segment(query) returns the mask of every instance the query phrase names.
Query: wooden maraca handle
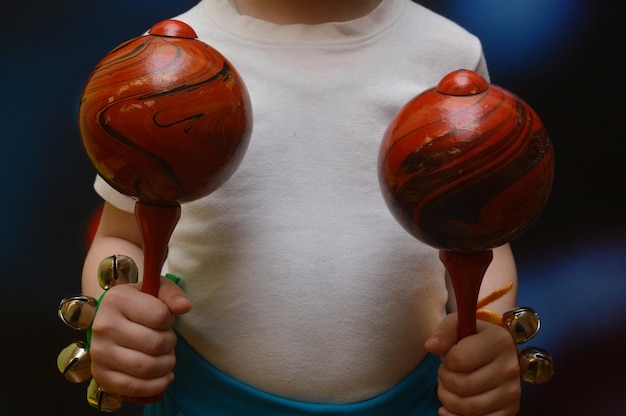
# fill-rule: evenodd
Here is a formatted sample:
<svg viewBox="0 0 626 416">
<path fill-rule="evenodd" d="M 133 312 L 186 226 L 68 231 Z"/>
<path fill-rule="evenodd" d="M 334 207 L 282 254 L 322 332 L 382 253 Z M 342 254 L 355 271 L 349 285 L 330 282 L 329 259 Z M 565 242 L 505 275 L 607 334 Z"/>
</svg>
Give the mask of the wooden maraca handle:
<svg viewBox="0 0 626 416">
<path fill-rule="evenodd" d="M 180 205 L 165 206 L 159 205 L 154 205 L 137 202 L 135 208 L 135 216 L 139 225 L 142 234 L 144 258 L 144 267 L 142 283 L 142 291 L 157 297 L 160 285 L 161 272 L 167 255 L 169 239 L 179 220 L 181 213 L 181 209 Z"/>
<path fill-rule="evenodd" d="M 458 334 L 460 339 L 477 333 L 476 318 L 476 306 L 483 276 L 493 258 L 493 253 L 490 249 L 476 253 L 462 254 L 443 250 L 439 252 L 439 256 L 449 275 L 456 296 L 456 300 L 458 316 Z"/>
</svg>

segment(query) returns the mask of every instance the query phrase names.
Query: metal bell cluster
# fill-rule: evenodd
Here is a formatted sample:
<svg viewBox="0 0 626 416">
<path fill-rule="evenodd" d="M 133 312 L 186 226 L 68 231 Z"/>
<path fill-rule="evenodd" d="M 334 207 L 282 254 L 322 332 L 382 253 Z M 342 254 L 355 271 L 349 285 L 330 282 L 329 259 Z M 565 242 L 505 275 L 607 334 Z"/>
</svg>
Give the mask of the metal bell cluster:
<svg viewBox="0 0 626 416">
<path fill-rule="evenodd" d="M 519 352 L 520 373 L 522 380 L 535 384 L 545 383 L 551 378 L 554 372 L 554 364 L 551 356 L 546 350 L 535 347 L 526 347 Z M 525 343 L 534 337 L 538 332 L 540 328 L 540 320 L 538 315 L 532 308 L 526 307 L 520 307 L 504 313 L 503 317 L 503 325 L 511 334 L 515 343 L 519 345 Z"/>
<path fill-rule="evenodd" d="M 115 411 L 121 407 L 122 401 L 119 395 L 105 392 L 100 387 L 91 377 L 91 360 L 89 352 L 89 341 L 76 341 L 62 350 L 57 358 L 57 365 L 59 370 L 69 382 L 81 383 L 91 380 L 87 390 L 87 400 L 90 405 L 102 411 L 109 412 Z M 98 306 L 98 300 L 92 297 L 84 295 L 77 295 L 64 298 L 61 302 L 58 309 L 58 316 L 67 326 L 80 331 L 90 331 Z M 121 284 L 138 282 L 138 269 L 135 263 L 131 258 L 121 255 L 114 255 L 104 259 L 100 264 L 98 270 L 98 279 L 100 287 L 106 291 L 112 287 Z"/>
</svg>

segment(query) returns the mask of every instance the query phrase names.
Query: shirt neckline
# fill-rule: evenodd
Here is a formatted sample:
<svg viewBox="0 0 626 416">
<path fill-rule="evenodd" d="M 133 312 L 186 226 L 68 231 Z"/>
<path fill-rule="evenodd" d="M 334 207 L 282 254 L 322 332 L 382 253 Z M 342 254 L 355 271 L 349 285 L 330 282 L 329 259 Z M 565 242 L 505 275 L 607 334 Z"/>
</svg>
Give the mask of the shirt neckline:
<svg viewBox="0 0 626 416">
<path fill-rule="evenodd" d="M 406 6 L 406 0 L 384 0 L 368 15 L 353 20 L 342 22 L 333 22 L 314 25 L 300 24 L 281 25 L 241 14 L 233 6 L 229 0 L 203 0 L 203 11 L 216 27 L 232 36 L 251 42 L 268 45 L 299 46 L 321 46 L 347 44 L 365 41 L 382 33 L 394 24 L 402 15 Z"/>
</svg>

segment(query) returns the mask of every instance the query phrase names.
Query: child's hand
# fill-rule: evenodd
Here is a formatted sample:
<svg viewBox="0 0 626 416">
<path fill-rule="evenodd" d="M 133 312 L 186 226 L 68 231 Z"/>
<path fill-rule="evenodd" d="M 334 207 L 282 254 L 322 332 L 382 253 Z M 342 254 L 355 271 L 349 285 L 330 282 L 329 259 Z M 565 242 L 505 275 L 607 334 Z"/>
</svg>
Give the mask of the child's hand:
<svg viewBox="0 0 626 416">
<path fill-rule="evenodd" d="M 166 278 L 162 278 L 158 298 L 141 292 L 141 283 L 118 285 L 108 290 L 102 300 L 92 326 L 92 335 L 90 348 L 92 376 L 104 391 L 132 397 L 153 396 L 162 393 L 173 380 L 174 376 L 172 372 L 175 362 L 174 349 L 177 339 L 172 327 L 175 316 L 190 311 L 191 304 L 177 285 Z"/>
<path fill-rule="evenodd" d="M 443 405 L 439 412 L 439 416 L 515 416 L 519 410 L 521 391 L 520 371 L 518 359 L 517 347 L 507 330 L 499 326 L 481 321 L 477 322 L 477 334 L 458 340 L 457 329 L 457 314 L 450 314 L 441 322 L 425 345 L 429 352 L 440 355 L 442 363 L 439 370 L 438 396 Z"/>
</svg>

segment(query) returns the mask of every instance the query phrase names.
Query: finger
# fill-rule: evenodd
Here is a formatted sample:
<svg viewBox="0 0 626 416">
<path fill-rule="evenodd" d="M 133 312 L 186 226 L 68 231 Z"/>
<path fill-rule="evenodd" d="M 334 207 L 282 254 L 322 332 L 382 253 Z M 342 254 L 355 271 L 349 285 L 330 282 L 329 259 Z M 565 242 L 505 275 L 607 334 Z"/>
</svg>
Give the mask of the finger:
<svg viewBox="0 0 626 416">
<path fill-rule="evenodd" d="M 466 337 L 460 340 L 457 344 L 452 346 L 446 354 L 441 357 L 443 364 L 452 371 L 457 372 L 470 372 L 487 365 L 493 360 L 504 352 L 511 362 L 517 364 L 517 348 L 507 330 L 499 326 L 484 322 L 478 322 L 477 326 L 478 330 L 477 334 Z"/>
<path fill-rule="evenodd" d="M 94 375 L 94 379 L 104 391 L 130 397 L 147 397 L 159 395 L 164 392 L 174 379 L 174 374 L 170 372 L 160 377 L 152 378 L 149 379 L 131 376 L 123 372 L 109 371 L 97 373 L 99 375 Z"/>
<path fill-rule="evenodd" d="M 443 388 L 439 388 L 438 393 L 439 398 L 443 406 L 438 415 L 455 416 L 487 416 L 515 416 L 519 410 L 521 393 L 520 389 L 508 384 L 499 389 L 492 390 L 476 395 L 466 397 L 457 395 Z"/>
<path fill-rule="evenodd" d="M 123 310 L 127 319 L 134 322 L 156 330 L 163 330 L 170 329 L 174 322 L 175 317 L 166 304 L 160 299 L 146 293 L 140 292 L 134 298 L 128 301 L 133 302 L 134 307 Z"/>
<path fill-rule="evenodd" d="M 93 327 L 100 325 L 109 325 L 112 327 L 117 323 L 127 320 L 152 328 L 162 330 L 171 328 L 174 321 L 174 317 L 167 306 L 157 298 L 145 293 L 141 292 L 141 283 L 135 284 L 127 284 L 115 286 L 108 290 L 102 298 L 93 323 Z"/>
<path fill-rule="evenodd" d="M 169 309 L 171 313 L 178 315 L 186 313 L 191 309 L 191 303 L 185 294 L 182 288 L 168 278 L 162 277 L 158 295 L 158 297 Z"/>
<path fill-rule="evenodd" d="M 464 415 L 464 409 L 469 408 L 482 409 L 475 414 L 493 414 L 486 411 L 494 412 L 499 409 L 510 409 L 519 406 L 519 398 L 521 391 L 519 376 L 519 368 L 514 351 L 506 351 L 494 358 L 490 364 L 469 372 L 453 372 L 442 363 L 439 370 L 439 376 L 438 393 L 442 402 L 447 410 Z M 490 402 L 494 407 L 488 407 Z M 502 413 L 513 415 L 517 413 Z"/>
<path fill-rule="evenodd" d="M 425 343 L 425 349 L 429 352 L 438 355 L 446 354 L 458 341 L 458 319 L 457 314 L 453 313 L 446 316 L 437 326 L 429 338 Z"/>
<path fill-rule="evenodd" d="M 493 365 L 484 366 L 470 372 L 454 372 L 450 370 L 444 365 L 440 366 L 439 373 L 439 378 L 440 386 L 457 395 L 463 397 L 468 397 L 482 394 L 488 391 L 496 390 L 510 384 L 512 388 L 519 386 L 519 366 L 512 360 L 505 357 L 496 359 Z"/>
<path fill-rule="evenodd" d="M 94 323 L 92 328 L 92 332 L 90 352 L 93 354 L 106 354 L 108 349 L 114 346 L 118 346 L 142 352 L 146 354 L 155 356 L 169 353 L 174 349 L 177 339 L 175 332 L 170 328 L 163 330 L 156 330 L 134 322 L 126 320 L 113 320 L 104 318 Z"/>
<path fill-rule="evenodd" d="M 454 394 L 460 397 L 467 397 L 481 393 L 485 390 L 493 386 L 491 385 L 483 385 L 484 381 L 479 373 L 478 375 L 479 370 L 472 372 L 465 373 L 450 371 L 445 365 L 441 365 L 438 372 L 439 382 L 439 386 L 446 391 Z"/>
<path fill-rule="evenodd" d="M 115 346 L 105 352 L 101 351 L 95 351 L 96 354 L 92 354 L 92 373 L 94 377 L 100 377 L 102 373 L 113 372 L 123 373 L 132 377 L 146 379 L 159 378 L 164 376 L 171 372 L 176 362 L 174 351 L 157 356 L 149 355 L 139 351 L 117 346 Z"/>
<path fill-rule="evenodd" d="M 452 412 L 444 407 L 441 407 L 438 411 L 438 416 L 462 416 L 464 415 L 459 415 L 455 413 Z"/>
</svg>

